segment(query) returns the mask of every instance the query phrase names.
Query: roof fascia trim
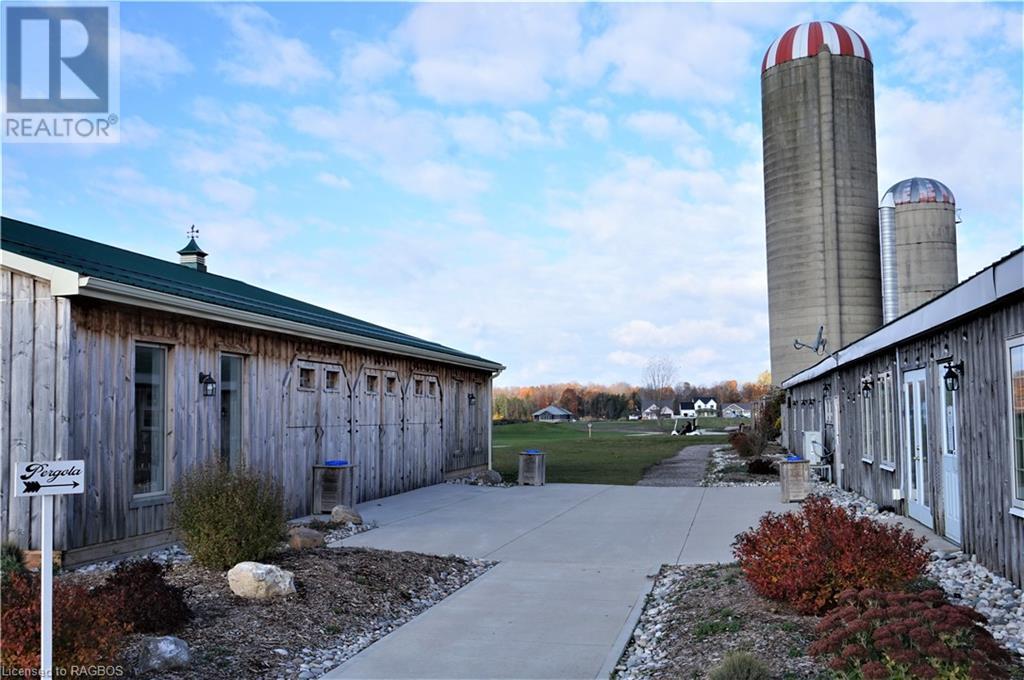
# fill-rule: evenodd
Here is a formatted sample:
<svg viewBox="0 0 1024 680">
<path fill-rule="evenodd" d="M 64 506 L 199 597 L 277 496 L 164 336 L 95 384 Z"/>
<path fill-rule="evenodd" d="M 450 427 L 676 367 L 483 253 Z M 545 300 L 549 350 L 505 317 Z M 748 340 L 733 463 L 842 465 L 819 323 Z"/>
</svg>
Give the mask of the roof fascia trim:
<svg viewBox="0 0 1024 680">
<path fill-rule="evenodd" d="M 476 361 L 439 352 L 327 329 L 303 323 L 295 322 L 196 300 L 187 300 L 178 296 L 92 277 L 81 277 L 78 287 L 78 294 L 87 297 L 137 305 L 142 304 L 148 308 L 265 330 L 394 354 L 409 355 L 442 363 L 486 371 L 496 375 L 505 369 L 503 365 L 486 361 Z"/>
<path fill-rule="evenodd" d="M 44 280 L 49 281 L 51 296 L 62 296 L 79 294 L 79 272 L 68 270 L 15 253 L 4 250 L 0 252 L 0 264 L 9 269 Z"/>
</svg>

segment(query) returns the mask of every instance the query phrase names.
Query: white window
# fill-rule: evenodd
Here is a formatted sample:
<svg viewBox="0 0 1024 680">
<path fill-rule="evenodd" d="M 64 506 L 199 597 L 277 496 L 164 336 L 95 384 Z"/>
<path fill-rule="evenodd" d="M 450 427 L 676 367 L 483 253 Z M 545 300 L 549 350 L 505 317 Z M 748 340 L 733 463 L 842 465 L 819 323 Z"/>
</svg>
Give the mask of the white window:
<svg viewBox="0 0 1024 680">
<path fill-rule="evenodd" d="M 341 381 L 341 371 L 337 369 L 331 369 L 329 368 L 325 370 L 325 390 L 332 392 L 340 391 Z"/>
<path fill-rule="evenodd" d="M 165 492 L 166 426 L 167 362 L 167 348 L 158 346 L 137 344 L 135 350 L 134 387 L 134 424 L 133 495 L 153 495 Z"/>
<path fill-rule="evenodd" d="M 880 464 L 884 469 L 895 470 L 895 393 L 893 389 L 891 372 L 880 373 L 876 378 L 876 385 L 877 397 L 873 400 L 877 403 L 878 413 L 878 419 Z"/>
<path fill-rule="evenodd" d="M 1016 514 L 1024 515 L 1024 337 L 1019 337 L 1008 341 L 1009 388 L 1011 431 L 1011 472 L 1014 494 L 1012 502 Z"/>
<path fill-rule="evenodd" d="M 864 462 L 874 463 L 874 443 L 873 439 L 874 427 L 874 420 L 873 416 L 875 407 L 874 390 L 865 392 L 862 388 L 860 399 L 860 418 L 861 440 L 861 457 Z"/>
<path fill-rule="evenodd" d="M 299 367 L 299 389 L 304 390 L 312 390 L 316 389 L 316 370 L 311 367 Z"/>
</svg>

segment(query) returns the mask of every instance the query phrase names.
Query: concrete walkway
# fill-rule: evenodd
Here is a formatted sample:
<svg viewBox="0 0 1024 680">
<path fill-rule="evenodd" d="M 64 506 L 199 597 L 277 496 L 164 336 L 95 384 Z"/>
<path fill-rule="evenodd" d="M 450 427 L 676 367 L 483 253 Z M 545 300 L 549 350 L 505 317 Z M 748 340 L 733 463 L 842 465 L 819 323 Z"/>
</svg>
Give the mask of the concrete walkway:
<svg viewBox="0 0 1024 680">
<path fill-rule="evenodd" d="M 659 567 L 665 563 L 731 562 L 730 545 L 735 534 L 753 525 L 765 510 L 781 510 L 778 488 L 669 488 L 555 484 L 542 487 L 491 488 L 460 485 L 437 485 L 358 506 L 366 521 L 376 521 L 381 527 L 345 540 L 344 545 L 444 554 L 453 553 L 501 561 L 489 572 L 327 674 L 333 678 L 606 678 L 617 660 L 640 613 Z"/>
<path fill-rule="evenodd" d="M 643 478 L 636 484 L 640 486 L 699 486 L 704 477 L 712 450 L 721 445 L 692 445 L 683 449 L 673 456 L 649 467 L 644 473 Z"/>
</svg>

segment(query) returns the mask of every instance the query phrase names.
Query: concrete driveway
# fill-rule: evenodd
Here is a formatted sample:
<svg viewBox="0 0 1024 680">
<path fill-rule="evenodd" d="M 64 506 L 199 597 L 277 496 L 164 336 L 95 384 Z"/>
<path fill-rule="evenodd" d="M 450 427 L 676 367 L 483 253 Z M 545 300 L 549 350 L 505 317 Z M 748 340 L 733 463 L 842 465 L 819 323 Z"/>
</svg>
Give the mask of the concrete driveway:
<svg viewBox="0 0 1024 680">
<path fill-rule="evenodd" d="M 665 563 L 732 562 L 730 546 L 735 534 L 751 526 L 766 510 L 784 510 L 777 487 L 721 488 L 674 488 L 555 484 L 539 487 L 494 488 L 443 484 L 359 505 L 365 521 L 377 521 L 381 527 L 343 541 L 344 545 L 441 554 L 457 554 L 500 561 L 495 568 L 326 675 L 333 678 L 606 678 L 619 657 L 660 566 Z"/>
</svg>

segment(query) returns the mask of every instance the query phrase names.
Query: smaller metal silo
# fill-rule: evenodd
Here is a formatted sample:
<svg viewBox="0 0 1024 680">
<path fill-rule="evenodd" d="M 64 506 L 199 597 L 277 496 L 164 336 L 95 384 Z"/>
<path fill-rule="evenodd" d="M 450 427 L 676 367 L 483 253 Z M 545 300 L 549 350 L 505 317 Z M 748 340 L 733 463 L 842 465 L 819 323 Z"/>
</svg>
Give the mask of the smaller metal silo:
<svg viewBox="0 0 1024 680">
<path fill-rule="evenodd" d="M 919 177 L 904 180 L 892 186 L 882 198 L 879 210 L 883 305 L 883 318 L 887 322 L 927 302 L 955 286 L 958 281 L 957 262 L 955 198 L 947 186 L 933 179 Z"/>
</svg>

